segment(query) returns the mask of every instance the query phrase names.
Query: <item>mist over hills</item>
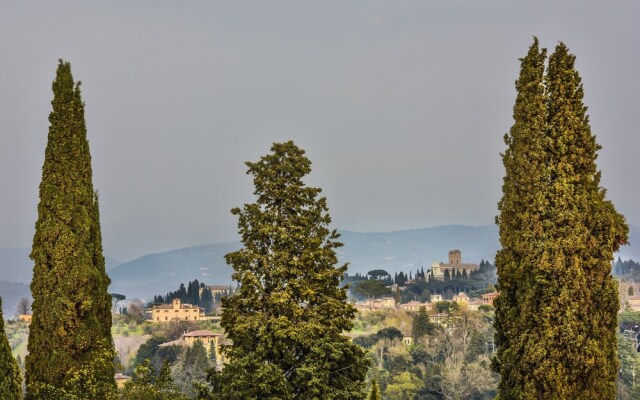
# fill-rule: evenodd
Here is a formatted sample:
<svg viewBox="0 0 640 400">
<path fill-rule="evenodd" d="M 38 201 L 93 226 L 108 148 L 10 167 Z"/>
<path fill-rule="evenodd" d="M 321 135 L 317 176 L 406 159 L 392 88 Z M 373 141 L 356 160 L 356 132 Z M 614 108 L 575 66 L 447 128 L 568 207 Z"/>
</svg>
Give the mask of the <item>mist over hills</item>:
<svg viewBox="0 0 640 400">
<path fill-rule="evenodd" d="M 495 253 L 499 246 L 497 227 L 493 225 L 481 226 L 448 225 L 436 227 L 398 231 L 374 233 L 362 233 L 347 231 L 342 231 L 340 240 L 344 243 L 344 247 L 338 249 L 340 263 L 349 262 L 349 273 L 365 273 L 371 269 L 378 268 L 386 269 L 390 272 L 430 266 L 433 261 L 448 261 L 448 250 L 459 249 L 462 253 L 463 261 L 478 263 L 482 260 L 493 260 Z"/>
<path fill-rule="evenodd" d="M 436 227 L 388 232 L 368 233 L 340 231 L 344 246 L 338 249 L 339 263 L 349 263 L 349 273 L 365 273 L 371 269 L 382 268 L 391 273 L 429 267 L 433 261 L 446 261 L 450 249 L 461 249 L 463 261 L 477 263 L 484 259 L 492 261 L 499 246 L 497 227 L 493 225 L 479 226 L 448 225 Z M 239 243 L 217 243 L 177 249 L 155 254 L 149 254 L 125 263 L 106 257 L 108 271 L 112 281 L 109 291 L 125 294 L 129 298 L 135 297 L 148 299 L 157 294 L 163 294 L 177 289 L 180 284 L 197 279 L 208 284 L 230 285 L 232 269 L 225 263 L 224 255 L 241 247 Z M 0 280 L 29 284 L 32 272 L 32 264 L 28 257 L 30 249 L 0 249 Z M 623 247 L 618 255 L 624 259 L 640 260 L 640 248 L 637 244 L 640 237 L 640 226 L 630 226 L 630 240 L 633 245 Z M 5 296 L 9 287 L 0 285 L 0 296 Z M 7 305 L 6 309 L 12 314 L 15 310 Z"/>
<path fill-rule="evenodd" d="M 149 299 L 154 295 L 166 293 L 177 289 L 180 283 L 186 283 L 195 279 L 210 284 L 230 284 L 232 269 L 224 260 L 224 255 L 240 248 L 240 243 L 220 243 L 195 246 L 173 250 L 164 253 L 150 254 L 120 265 L 109 272 L 112 283 L 109 290 L 113 292 L 123 294 L 130 298 L 137 297 Z"/>
<path fill-rule="evenodd" d="M 0 249 L 0 280 L 10 282 L 15 282 L 29 284 L 31 280 L 33 272 L 33 262 L 30 260 L 29 255 L 31 251 L 31 248 L 10 248 L 8 249 Z M 121 262 L 111 257 L 105 256 L 106 270 L 109 271 L 117 266 L 121 264 Z"/>
<path fill-rule="evenodd" d="M 10 319 L 16 316 L 17 305 L 20 300 L 25 297 L 31 300 L 31 294 L 29 285 L 13 282 L 0 281 L 0 297 L 2 297 L 2 309 L 4 318 Z"/>
</svg>

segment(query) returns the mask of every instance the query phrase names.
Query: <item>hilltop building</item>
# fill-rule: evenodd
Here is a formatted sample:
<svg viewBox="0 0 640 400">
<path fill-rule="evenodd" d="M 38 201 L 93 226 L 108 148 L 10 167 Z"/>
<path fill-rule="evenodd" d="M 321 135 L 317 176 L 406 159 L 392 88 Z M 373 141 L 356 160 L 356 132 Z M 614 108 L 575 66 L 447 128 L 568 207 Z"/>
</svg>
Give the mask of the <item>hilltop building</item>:
<svg viewBox="0 0 640 400">
<path fill-rule="evenodd" d="M 151 322 L 165 322 L 186 320 L 193 321 L 197 321 L 204 318 L 204 308 L 188 304 L 182 304 L 180 299 L 174 299 L 172 304 L 168 304 L 154 305 L 151 310 Z"/>
<path fill-rule="evenodd" d="M 426 274 L 427 280 L 433 279 L 443 281 L 445 276 L 445 271 L 448 271 L 449 276 L 453 278 L 459 275 L 465 276 L 470 276 L 471 272 L 476 272 L 479 268 L 479 264 L 467 263 L 462 263 L 460 250 L 449 250 L 449 263 L 442 263 L 434 262 L 431 266 L 430 273 Z"/>
</svg>

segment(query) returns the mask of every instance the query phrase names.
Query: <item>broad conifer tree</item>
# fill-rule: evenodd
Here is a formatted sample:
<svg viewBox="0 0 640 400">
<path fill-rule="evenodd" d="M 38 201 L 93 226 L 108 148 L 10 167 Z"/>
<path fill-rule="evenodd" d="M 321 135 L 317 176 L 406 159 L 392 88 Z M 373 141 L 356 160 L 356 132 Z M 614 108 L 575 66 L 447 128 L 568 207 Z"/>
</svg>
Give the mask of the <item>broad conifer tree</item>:
<svg viewBox="0 0 640 400">
<path fill-rule="evenodd" d="M 336 268 L 337 259 L 335 249 L 340 246 L 337 232 L 329 230 L 330 219 L 325 198 L 319 196 L 322 189 L 306 186 L 302 179 L 311 172 L 311 162 L 292 141 L 273 145 L 271 152 L 256 162 L 247 162 L 248 172 L 254 179 L 256 202 L 231 211 L 239 217 L 239 232 L 242 238 L 243 248 L 226 256 L 226 260 L 234 269 L 233 277 L 241 285 L 234 294 L 223 299 L 222 325 L 234 345 L 224 350 L 230 361 L 219 374 L 213 374 L 214 392 L 224 399 L 362 399 L 366 396 L 363 384 L 367 369 L 363 351 L 342 334 L 351 329 L 355 310 L 346 301 L 345 289 L 339 287 L 340 279 L 347 269 L 346 264 Z"/>
<path fill-rule="evenodd" d="M 2 300 L 0 297 L 0 399 L 7 400 L 18 400 L 22 398 L 22 381 L 20 368 L 17 360 L 13 357 L 9 343 L 4 330 L 4 320 L 2 310 Z"/>
<path fill-rule="evenodd" d="M 114 369 L 114 351 L 110 334 L 111 322 L 111 300 L 107 290 L 109 279 L 106 274 L 101 242 L 97 196 L 93 190 L 91 162 L 84 117 L 84 104 L 81 99 L 80 84 L 74 83 L 69 63 L 60 61 L 53 85 L 53 110 L 49 117 L 50 125 L 40 188 L 40 200 L 31 257 L 35 264 L 31 288 L 33 296 L 33 318 L 30 328 L 26 366 L 27 398 L 34 399 L 62 397 L 83 399 L 112 398 L 115 392 Z"/>
<path fill-rule="evenodd" d="M 545 53 L 535 40 L 522 64 L 520 76 L 516 84 L 518 94 L 514 111 L 514 125 L 505 139 L 508 148 L 503 157 L 506 172 L 498 220 L 502 248 L 496 256 L 500 295 L 496 301 L 496 339 L 499 349 L 495 365 L 500 373 L 499 399 L 614 399 L 617 369 L 616 316 L 618 305 L 616 284 L 611 276 L 611 261 L 619 246 L 626 243 L 628 230 L 624 219 L 606 199 L 595 163 L 598 147 L 591 132 L 583 100 L 583 89 L 579 75 L 574 67 L 575 58 L 561 42 L 550 57 L 546 76 L 544 72 Z"/>
</svg>

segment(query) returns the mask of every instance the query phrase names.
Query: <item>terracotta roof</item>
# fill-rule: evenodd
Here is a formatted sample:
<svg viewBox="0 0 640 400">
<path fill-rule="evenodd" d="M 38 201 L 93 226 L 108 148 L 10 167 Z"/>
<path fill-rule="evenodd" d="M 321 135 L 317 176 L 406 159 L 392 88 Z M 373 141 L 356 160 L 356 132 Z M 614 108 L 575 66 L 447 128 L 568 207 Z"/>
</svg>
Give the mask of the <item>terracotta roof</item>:
<svg viewBox="0 0 640 400">
<path fill-rule="evenodd" d="M 200 337 L 219 336 L 223 336 L 222 334 L 216 333 L 206 330 L 196 330 L 198 331 L 194 331 L 183 334 L 183 337 Z"/>
<path fill-rule="evenodd" d="M 151 308 L 156 309 L 174 309 L 173 304 L 163 304 L 159 305 L 155 305 Z M 195 306 L 190 304 L 181 304 L 179 309 L 202 309 L 202 307 Z"/>
</svg>

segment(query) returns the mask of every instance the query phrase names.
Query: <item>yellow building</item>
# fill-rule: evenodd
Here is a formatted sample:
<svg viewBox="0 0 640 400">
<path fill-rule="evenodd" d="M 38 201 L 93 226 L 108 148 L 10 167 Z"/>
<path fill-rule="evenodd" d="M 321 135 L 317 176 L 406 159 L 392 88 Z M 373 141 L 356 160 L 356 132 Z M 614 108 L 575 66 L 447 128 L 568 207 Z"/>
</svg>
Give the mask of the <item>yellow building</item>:
<svg viewBox="0 0 640 400">
<path fill-rule="evenodd" d="M 460 305 L 461 305 L 465 304 L 469 302 L 469 297 L 464 292 L 460 292 L 459 294 L 454 296 L 452 300 Z"/>
<path fill-rule="evenodd" d="M 116 373 L 118 374 L 115 374 L 114 378 L 116 382 L 118 390 L 119 389 L 123 389 L 126 383 L 127 382 L 132 378 L 121 373 Z"/>
<path fill-rule="evenodd" d="M 32 315 L 30 314 L 21 314 L 18 316 L 18 320 L 22 322 L 31 323 L 32 321 Z"/>
<path fill-rule="evenodd" d="M 151 318 L 152 322 L 164 322 L 188 320 L 193 321 L 201 320 L 204 316 L 204 309 L 200 307 L 188 304 L 181 304 L 180 299 L 174 299 L 171 304 L 154 305 L 151 311 Z"/>
<path fill-rule="evenodd" d="M 223 334 L 216 333 L 206 330 L 196 330 L 198 331 L 185 332 L 179 339 L 158 345 L 159 347 L 178 346 L 192 346 L 197 341 L 201 341 L 208 353 L 212 346 L 215 350 L 216 358 L 219 367 L 224 361 L 224 357 L 220 352 L 222 338 Z"/>
<path fill-rule="evenodd" d="M 640 311 L 640 296 L 628 296 L 627 298 L 627 302 L 629 306 L 632 311 Z"/>
<path fill-rule="evenodd" d="M 412 300 L 407 303 L 398 305 L 397 309 L 398 308 L 405 311 L 419 311 L 423 306 L 426 310 L 430 311 L 432 309 L 433 303 L 427 302 L 423 303 L 417 302 L 419 301 Z"/>
</svg>

